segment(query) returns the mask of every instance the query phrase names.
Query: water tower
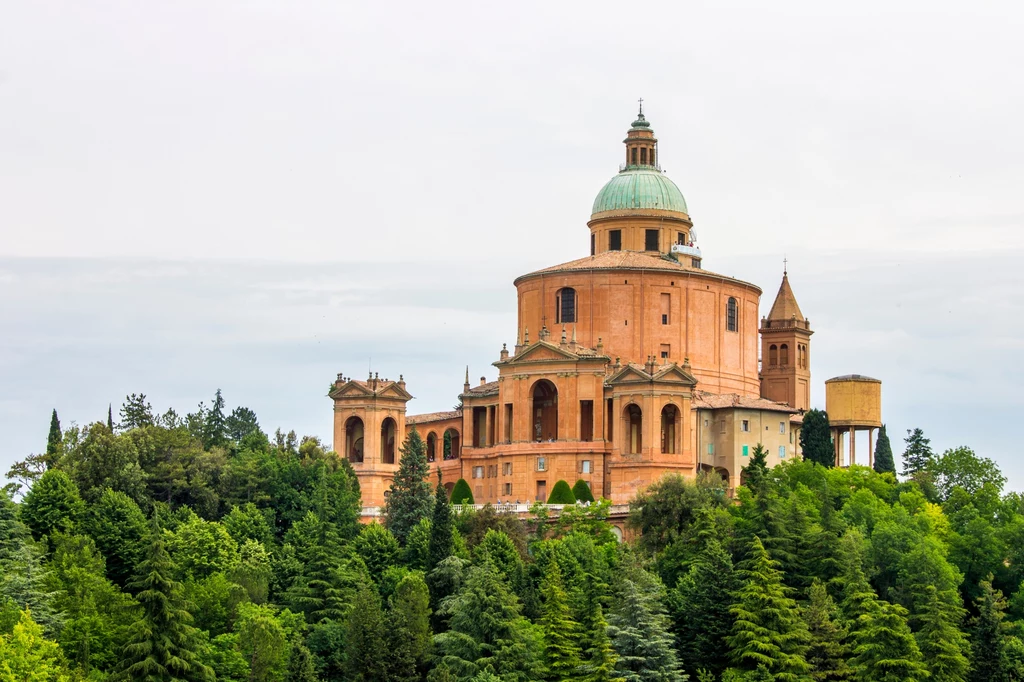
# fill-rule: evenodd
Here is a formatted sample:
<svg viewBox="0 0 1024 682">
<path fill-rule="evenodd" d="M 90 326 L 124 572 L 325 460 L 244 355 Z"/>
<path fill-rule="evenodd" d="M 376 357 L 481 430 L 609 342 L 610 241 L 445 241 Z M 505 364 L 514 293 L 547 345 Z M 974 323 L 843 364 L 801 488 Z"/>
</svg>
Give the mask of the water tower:
<svg viewBox="0 0 1024 682">
<path fill-rule="evenodd" d="M 835 466 L 847 466 L 856 463 L 856 431 L 868 431 L 868 466 L 873 466 L 874 434 L 875 430 L 881 427 L 881 381 L 867 376 L 852 374 L 833 378 L 825 381 L 826 395 L 826 409 L 829 419 L 835 451 Z M 847 439 L 849 443 L 849 461 L 845 456 Z"/>
</svg>

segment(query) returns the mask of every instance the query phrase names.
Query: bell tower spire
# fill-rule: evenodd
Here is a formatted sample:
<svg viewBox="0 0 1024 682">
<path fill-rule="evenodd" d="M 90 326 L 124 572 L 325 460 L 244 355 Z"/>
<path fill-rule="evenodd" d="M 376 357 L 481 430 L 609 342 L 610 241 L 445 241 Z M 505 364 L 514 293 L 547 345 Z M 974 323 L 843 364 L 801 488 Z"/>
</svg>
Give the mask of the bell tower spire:
<svg viewBox="0 0 1024 682">
<path fill-rule="evenodd" d="M 643 98 L 639 98 L 639 112 L 637 118 L 632 124 L 624 141 L 626 148 L 626 168 L 636 167 L 641 168 L 657 168 L 657 140 L 654 136 L 654 133 L 644 115 L 642 107 Z"/>
<path fill-rule="evenodd" d="M 813 333 L 807 320 L 802 314 L 788 279 L 788 259 L 784 259 L 784 273 L 777 296 L 767 317 L 761 319 L 761 396 L 777 402 L 782 402 L 802 411 L 810 408 L 810 384 L 809 351 L 810 337 Z"/>
</svg>

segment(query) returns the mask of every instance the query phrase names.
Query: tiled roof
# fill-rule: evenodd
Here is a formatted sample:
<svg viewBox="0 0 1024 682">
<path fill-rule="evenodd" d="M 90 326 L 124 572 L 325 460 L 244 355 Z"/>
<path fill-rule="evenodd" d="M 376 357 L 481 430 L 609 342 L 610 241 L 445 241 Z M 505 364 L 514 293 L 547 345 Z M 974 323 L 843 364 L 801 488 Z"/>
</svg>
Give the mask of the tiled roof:
<svg viewBox="0 0 1024 682">
<path fill-rule="evenodd" d="M 758 397 L 742 396 L 738 394 L 715 394 L 699 390 L 695 390 L 692 396 L 691 407 L 701 409 L 714 409 L 733 408 L 776 411 L 781 412 L 794 413 L 798 411 L 784 404 Z"/>
<path fill-rule="evenodd" d="M 498 381 L 492 381 L 470 388 L 468 392 L 469 395 L 487 395 L 498 391 Z"/>
<path fill-rule="evenodd" d="M 863 375 L 855 374 L 851 374 L 834 377 L 828 380 L 824 383 L 853 381 L 858 382 L 881 383 L 881 381 L 877 379 Z"/>
<path fill-rule="evenodd" d="M 450 411 L 438 412 L 415 415 L 407 415 L 405 424 L 410 425 L 444 421 L 462 417 L 462 411 Z"/>
<path fill-rule="evenodd" d="M 784 273 L 781 285 L 775 300 L 767 318 L 769 320 L 778 321 L 795 319 L 799 321 L 805 320 L 795 298 L 794 294 L 788 280 L 788 273 Z"/>
</svg>

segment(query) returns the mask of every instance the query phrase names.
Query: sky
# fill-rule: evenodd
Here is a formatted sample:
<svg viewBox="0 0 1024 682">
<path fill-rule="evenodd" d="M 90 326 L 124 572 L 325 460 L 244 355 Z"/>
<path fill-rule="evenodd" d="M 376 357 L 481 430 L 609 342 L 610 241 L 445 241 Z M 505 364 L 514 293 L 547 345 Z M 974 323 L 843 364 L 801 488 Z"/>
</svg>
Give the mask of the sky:
<svg viewBox="0 0 1024 682">
<path fill-rule="evenodd" d="M 157 410 L 191 411 L 221 388 L 229 407 L 248 405 L 269 433 L 278 427 L 331 440 L 331 404 L 324 394 L 335 375 L 404 377 L 413 396 L 410 414 L 451 408 L 465 375 L 493 377 L 501 343 L 515 343 L 515 276 L 588 254 L 590 203 L 623 157 L 621 143 L 640 99 L 659 140 L 661 164 L 686 198 L 708 269 L 762 286 L 762 313 L 770 309 L 786 257 L 795 294 L 812 327 L 812 403 L 824 408 L 824 379 L 841 374 L 862 373 L 883 380 L 883 414 L 898 455 L 906 429 L 920 426 L 938 451 L 964 444 L 999 462 L 1013 489 L 1024 490 L 1024 469 L 1015 438 L 1024 408 L 1020 354 L 1024 349 L 1024 209 L 1024 96 L 1018 69 L 1024 62 L 1024 8 L 1017 3 L 887 2 L 651 2 L 383 3 L 178 0 L 174 2 L 0 0 L 0 433 L 0 470 L 43 448 L 53 407 L 65 426 L 101 419 L 130 393 L 144 392 Z"/>
</svg>

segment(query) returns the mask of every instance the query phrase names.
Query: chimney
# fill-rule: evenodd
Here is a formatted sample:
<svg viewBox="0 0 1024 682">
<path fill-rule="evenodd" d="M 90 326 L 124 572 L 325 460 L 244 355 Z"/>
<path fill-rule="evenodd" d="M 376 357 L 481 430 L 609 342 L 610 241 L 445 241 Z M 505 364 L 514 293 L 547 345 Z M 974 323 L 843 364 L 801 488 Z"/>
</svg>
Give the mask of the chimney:
<svg viewBox="0 0 1024 682">
<path fill-rule="evenodd" d="M 480 379 L 480 386 L 482 386 L 486 384 L 487 383 L 486 378 L 485 376 L 481 376 Z"/>
</svg>

